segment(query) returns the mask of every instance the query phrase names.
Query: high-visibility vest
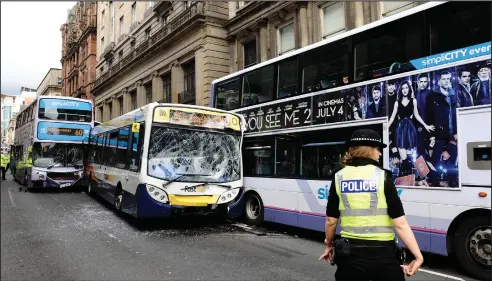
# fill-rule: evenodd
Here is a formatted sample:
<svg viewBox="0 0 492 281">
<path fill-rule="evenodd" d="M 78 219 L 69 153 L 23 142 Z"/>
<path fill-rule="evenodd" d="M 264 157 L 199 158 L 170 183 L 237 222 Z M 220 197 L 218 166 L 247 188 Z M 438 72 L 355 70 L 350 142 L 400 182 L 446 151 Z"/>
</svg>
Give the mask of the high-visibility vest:
<svg viewBox="0 0 492 281">
<path fill-rule="evenodd" d="M 341 216 L 340 220 L 341 236 L 345 238 L 352 238 L 356 239 L 386 241 L 394 240 L 395 237 L 393 224 L 391 218 L 388 216 L 386 198 L 384 192 L 384 187 L 385 173 L 383 169 L 373 165 L 357 166 L 347 166 L 335 174 L 335 182 L 337 195 L 340 199 L 339 208 Z"/>
<path fill-rule="evenodd" d="M 1 167 L 4 167 L 4 169 L 7 165 L 8 161 L 7 162 L 7 158 L 6 156 L 2 154 L 1 157 Z"/>
</svg>

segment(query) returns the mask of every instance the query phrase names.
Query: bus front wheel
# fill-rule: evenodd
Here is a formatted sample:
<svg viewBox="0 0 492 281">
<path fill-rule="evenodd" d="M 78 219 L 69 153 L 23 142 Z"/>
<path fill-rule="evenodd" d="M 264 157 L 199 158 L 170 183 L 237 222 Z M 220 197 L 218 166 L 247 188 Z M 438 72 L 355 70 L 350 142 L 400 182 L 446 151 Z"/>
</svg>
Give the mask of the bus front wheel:
<svg viewBox="0 0 492 281">
<path fill-rule="evenodd" d="M 491 242 L 491 228 L 490 217 L 482 216 L 478 217 L 470 218 L 461 222 L 457 229 L 453 246 L 456 258 L 465 271 L 473 277 L 482 280 L 490 280 L 492 247 Z"/>
<path fill-rule="evenodd" d="M 247 197 L 246 199 L 245 206 L 245 218 L 248 224 L 253 225 L 258 225 L 263 221 L 264 213 L 264 208 L 263 203 L 260 197 L 257 193 L 254 192 L 250 192 Z"/>
</svg>

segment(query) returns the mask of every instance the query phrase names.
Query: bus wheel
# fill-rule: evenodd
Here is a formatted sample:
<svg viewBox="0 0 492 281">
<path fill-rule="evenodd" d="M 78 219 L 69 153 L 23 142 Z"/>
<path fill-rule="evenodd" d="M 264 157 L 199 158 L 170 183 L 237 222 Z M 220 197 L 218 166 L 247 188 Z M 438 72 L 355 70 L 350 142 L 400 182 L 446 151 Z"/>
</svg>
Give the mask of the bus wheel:
<svg viewBox="0 0 492 281">
<path fill-rule="evenodd" d="M 492 239 L 490 217 L 482 216 L 481 217 L 469 218 L 461 223 L 456 232 L 453 246 L 457 260 L 463 268 L 466 271 L 473 277 L 482 280 L 490 280 L 491 268 L 491 256 L 492 252 L 491 239 Z"/>
<path fill-rule="evenodd" d="M 122 212 L 123 196 L 123 192 L 121 186 L 118 185 L 116 189 L 114 203 L 115 208 L 118 214 Z"/>
<path fill-rule="evenodd" d="M 248 224 L 255 225 L 259 225 L 263 220 L 264 211 L 263 204 L 261 199 L 257 193 L 252 192 L 248 194 L 245 204 L 245 217 Z"/>
</svg>

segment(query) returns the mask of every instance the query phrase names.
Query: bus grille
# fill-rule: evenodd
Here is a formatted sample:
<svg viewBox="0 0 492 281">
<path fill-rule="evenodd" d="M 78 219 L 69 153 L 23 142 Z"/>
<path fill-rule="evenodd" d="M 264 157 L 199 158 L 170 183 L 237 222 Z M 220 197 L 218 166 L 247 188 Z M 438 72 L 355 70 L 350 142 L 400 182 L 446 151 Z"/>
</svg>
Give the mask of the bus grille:
<svg viewBox="0 0 492 281">
<path fill-rule="evenodd" d="M 52 173 L 47 173 L 47 177 L 48 177 L 54 180 L 75 180 L 79 179 L 79 176 L 77 172 L 50 172 Z"/>
</svg>

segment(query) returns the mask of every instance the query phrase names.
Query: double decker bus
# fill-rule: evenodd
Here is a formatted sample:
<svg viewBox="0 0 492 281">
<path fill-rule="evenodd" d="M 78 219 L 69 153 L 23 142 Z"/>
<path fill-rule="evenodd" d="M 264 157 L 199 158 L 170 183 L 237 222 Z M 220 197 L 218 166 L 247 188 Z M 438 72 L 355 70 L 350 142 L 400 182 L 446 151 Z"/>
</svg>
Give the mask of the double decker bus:
<svg viewBox="0 0 492 281">
<path fill-rule="evenodd" d="M 91 133 L 88 163 L 86 170 L 88 194 L 96 194 L 113 204 L 117 213 L 126 213 L 137 218 L 153 218 L 174 216 L 183 213 L 194 213 L 227 215 L 234 217 L 237 212 L 236 203 L 242 194 L 243 184 L 241 157 L 241 148 L 245 122 L 241 115 L 206 107 L 172 104 L 152 103 L 142 107 L 94 127 Z"/>
<path fill-rule="evenodd" d="M 491 56 L 491 2 L 430 2 L 263 62 L 214 81 L 212 85 L 211 106 L 244 115 L 247 125 L 243 148 L 245 196 L 242 202 L 245 218 L 251 225 L 267 221 L 324 232 L 325 212 L 330 184 L 346 150 L 344 143 L 356 129 L 369 128 L 378 131 L 389 146 L 383 150 L 381 165 L 390 170 L 410 223 L 422 250 L 445 256 L 454 255 L 469 274 L 479 279 L 489 279 L 491 272 L 491 112 L 490 106 Z"/>
<path fill-rule="evenodd" d="M 14 178 L 25 186 L 26 191 L 32 188 L 64 188 L 80 184 L 83 177 L 83 143 L 88 137 L 93 124 L 93 103 L 89 100 L 67 97 L 55 97 L 43 96 L 38 98 L 17 114 L 13 150 L 15 167 L 13 169 Z"/>
</svg>

